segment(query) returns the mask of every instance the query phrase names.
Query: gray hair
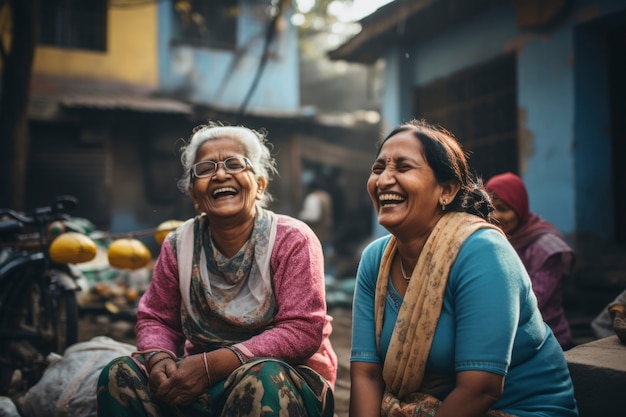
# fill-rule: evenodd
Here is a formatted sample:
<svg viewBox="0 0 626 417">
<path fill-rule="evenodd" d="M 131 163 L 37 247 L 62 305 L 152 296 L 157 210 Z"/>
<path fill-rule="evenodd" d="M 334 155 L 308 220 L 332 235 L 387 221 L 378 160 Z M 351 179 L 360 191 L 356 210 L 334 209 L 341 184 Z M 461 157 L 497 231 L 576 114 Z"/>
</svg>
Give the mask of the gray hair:
<svg viewBox="0 0 626 417">
<path fill-rule="evenodd" d="M 205 142 L 225 137 L 234 140 L 242 146 L 245 155 L 250 161 L 257 178 L 264 177 L 268 185 L 273 174 L 278 174 L 275 165 L 275 161 L 270 152 L 270 145 L 267 141 L 265 132 L 251 129 L 241 126 L 225 126 L 217 122 L 210 122 L 206 125 L 201 125 L 194 128 L 188 144 L 180 149 L 181 155 L 181 162 L 184 170 L 182 178 L 178 182 L 178 188 L 187 194 L 191 186 L 192 167 L 196 160 L 197 152 Z M 263 197 L 258 204 L 263 208 L 273 199 L 266 187 Z"/>
</svg>

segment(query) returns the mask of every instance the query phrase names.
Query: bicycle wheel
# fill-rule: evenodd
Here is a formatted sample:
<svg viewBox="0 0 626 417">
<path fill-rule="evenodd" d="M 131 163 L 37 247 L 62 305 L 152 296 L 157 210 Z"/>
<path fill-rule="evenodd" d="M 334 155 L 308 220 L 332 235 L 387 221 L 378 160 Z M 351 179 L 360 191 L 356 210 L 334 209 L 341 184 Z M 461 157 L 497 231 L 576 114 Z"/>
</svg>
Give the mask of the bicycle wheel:
<svg viewBox="0 0 626 417">
<path fill-rule="evenodd" d="M 78 305 L 74 291 L 50 284 L 50 276 L 43 279 L 37 279 L 23 285 L 17 293 L 11 303 L 11 310 L 13 314 L 7 327 L 13 329 L 18 339 L 26 340 L 45 356 L 51 352 L 55 352 L 62 355 L 66 347 L 77 342 L 78 334 Z"/>
<path fill-rule="evenodd" d="M 44 297 L 39 300 L 39 308 L 42 308 L 44 313 L 41 317 L 37 328 L 41 335 L 41 344 L 39 347 L 42 353 L 54 352 L 62 355 L 67 347 L 77 342 L 78 336 L 78 306 L 75 292 L 61 285 L 62 280 L 60 276 L 66 274 L 60 270 L 53 269 L 48 271 L 44 286 L 39 289 Z M 37 301 L 33 299 L 33 310 Z"/>
<path fill-rule="evenodd" d="M 37 330 L 39 321 L 45 314 L 39 306 L 41 298 L 41 282 L 45 269 L 45 264 L 42 260 L 23 258 L 16 261 L 12 267 L 4 269 L 1 275 L 0 288 L 0 395 L 6 395 L 9 390 L 11 379 L 17 369 L 21 372 L 21 384 L 30 387 L 41 377 L 47 365 L 44 354 L 39 347 L 41 335 Z"/>
<path fill-rule="evenodd" d="M 67 347 L 77 342 L 78 338 L 78 306 L 75 291 L 63 289 L 55 298 L 55 305 L 53 309 L 54 318 L 50 324 L 54 342 L 51 346 L 55 352 L 62 354 Z"/>
</svg>

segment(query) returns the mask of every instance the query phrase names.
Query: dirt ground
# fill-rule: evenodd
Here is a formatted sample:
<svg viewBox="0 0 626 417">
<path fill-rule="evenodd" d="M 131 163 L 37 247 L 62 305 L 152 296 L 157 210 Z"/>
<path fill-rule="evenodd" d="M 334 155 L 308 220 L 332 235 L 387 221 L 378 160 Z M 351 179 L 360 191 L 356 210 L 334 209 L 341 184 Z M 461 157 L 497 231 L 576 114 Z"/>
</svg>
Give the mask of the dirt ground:
<svg viewBox="0 0 626 417">
<path fill-rule="evenodd" d="M 350 387 L 349 362 L 351 343 L 351 309 L 345 308 L 337 308 L 330 311 L 330 315 L 334 317 L 333 324 L 333 332 L 331 335 L 331 341 L 337 354 L 339 363 L 338 374 L 335 391 L 335 415 L 338 417 L 348 417 L 348 412 Z"/>
<path fill-rule="evenodd" d="M 331 341 L 338 357 L 339 366 L 335 394 L 335 417 L 348 417 L 350 380 L 349 379 L 349 359 L 351 340 L 351 309 L 344 307 L 334 307 L 329 310 L 329 314 L 333 317 L 333 331 L 331 335 Z M 133 344 L 135 343 L 133 327 L 135 323 L 125 320 L 111 320 L 111 316 L 95 313 L 82 314 L 79 324 L 79 341 L 86 341 L 97 336 L 108 336 L 118 341 Z"/>
</svg>

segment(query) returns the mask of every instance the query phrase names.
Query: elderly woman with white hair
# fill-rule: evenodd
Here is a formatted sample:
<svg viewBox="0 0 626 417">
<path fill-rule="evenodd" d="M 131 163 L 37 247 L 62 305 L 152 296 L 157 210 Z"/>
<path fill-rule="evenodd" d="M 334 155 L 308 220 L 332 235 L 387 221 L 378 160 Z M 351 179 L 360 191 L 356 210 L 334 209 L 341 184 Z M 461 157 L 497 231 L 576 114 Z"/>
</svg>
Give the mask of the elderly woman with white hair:
<svg viewBox="0 0 626 417">
<path fill-rule="evenodd" d="M 184 173 L 178 187 L 190 195 L 198 214 L 166 237 L 155 266 L 151 285 L 139 302 L 136 325 L 137 351 L 132 356 L 115 359 L 102 370 L 98 383 L 97 404 L 99 416 L 332 416 L 334 412 L 333 393 L 338 360 L 330 342 L 331 318 L 326 311 L 322 249 L 319 240 L 308 226 L 295 218 L 277 214 L 265 208 L 271 197 L 267 191 L 270 175 L 277 172 L 264 135 L 252 129 L 210 123 L 195 129 L 181 156 Z"/>
</svg>

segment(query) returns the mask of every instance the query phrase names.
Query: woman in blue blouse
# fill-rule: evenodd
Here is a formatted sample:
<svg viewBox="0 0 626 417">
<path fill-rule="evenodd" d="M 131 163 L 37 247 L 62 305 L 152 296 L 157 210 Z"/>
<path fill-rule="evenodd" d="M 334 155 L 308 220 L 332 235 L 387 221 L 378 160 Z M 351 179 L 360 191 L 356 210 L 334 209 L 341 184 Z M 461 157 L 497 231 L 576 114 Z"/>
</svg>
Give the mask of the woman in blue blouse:
<svg viewBox="0 0 626 417">
<path fill-rule="evenodd" d="M 464 151 L 450 133 L 421 121 L 414 120 L 396 128 L 381 142 L 367 185 L 379 222 L 390 234 L 373 242 L 364 250 L 359 267 L 353 307 L 350 417 L 465 416 L 578 416 L 572 384 L 562 350 L 550 329 L 542 320 L 529 278 L 519 258 L 501 231 L 490 223 L 491 203 L 481 183 L 472 178 Z"/>
</svg>

